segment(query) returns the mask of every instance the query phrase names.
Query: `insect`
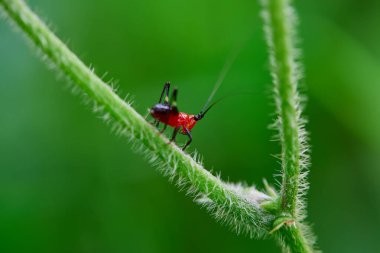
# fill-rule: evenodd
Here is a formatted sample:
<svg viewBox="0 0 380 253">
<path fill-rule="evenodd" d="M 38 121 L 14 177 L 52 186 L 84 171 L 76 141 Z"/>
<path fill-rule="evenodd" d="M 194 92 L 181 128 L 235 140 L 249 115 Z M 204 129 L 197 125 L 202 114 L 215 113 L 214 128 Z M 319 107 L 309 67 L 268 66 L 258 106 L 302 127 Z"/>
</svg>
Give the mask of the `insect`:
<svg viewBox="0 0 380 253">
<path fill-rule="evenodd" d="M 192 140 L 191 130 L 196 124 L 200 120 L 204 117 L 206 113 L 210 110 L 212 106 L 216 104 L 219 100 L 215 102 L 199 113 L 195 115 L 182 112 L 179 112 L 177 105 L 177 97 L 178 89 L 174 87 L 170 101 L 169 102 L 169 98 L 170 82 L 166 82 L 160 97 L 159 102 L 150 109 L 150 113 L 155 119 L 154 124 L 158 127 L 161 121 L 164 125 L 161 133 L 165 131 L 168 125 L 175 128 L 170 142 L 174 142 L 179 131 L 182 134 L 187 135 L 189 139 L 185 145 L 182 149 L 183 151 L 188 147 Z"/>
<path fill-rule="evenodd" d="M 209 105 L 210 102 L 223 81 L 225 76 L 232 64 L 237 55 L 237 51 L 234 54 L 230 55 L 229 59 L 226 61 L 217 81 L 208 99 L 202 109 L 199 113 L 194 115 L 183 112 L 179 112 L 177 105 L 177 99 L 178 89 L 174 87 L 170 100 L 169 99 L 170 82 L 166 82 L 163 89 L 158 103 L 153 106 L 149 111 L 151 115 L 155 120 L 153 124 L 155 124 L 158 128 L 160 123 L 164 124 L 163 129 L 159 132 L 163 133 L 166 129 L 168 125 L 174 128 L 174 130 L 170 142 L 175 142 L 176 137 L 179 132 L 184 135 L 187 135 L 189 139 L 188 139 L 187 143 L 183 146 L 182 150 L 186 149 L 192 141 L 192 137 L 191 132 L 192 128 L 196 125 L 198 121 L 202 119 L 205 115 L 214 105 L 226 97 L 223 97 Z"/>
</svg>

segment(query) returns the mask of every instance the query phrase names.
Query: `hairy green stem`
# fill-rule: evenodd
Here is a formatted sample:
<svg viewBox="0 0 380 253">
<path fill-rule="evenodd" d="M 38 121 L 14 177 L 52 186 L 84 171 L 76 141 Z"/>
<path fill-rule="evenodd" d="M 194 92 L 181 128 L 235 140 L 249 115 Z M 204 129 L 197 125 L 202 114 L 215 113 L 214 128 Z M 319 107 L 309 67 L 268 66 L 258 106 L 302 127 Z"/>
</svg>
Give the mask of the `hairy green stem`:
<svg viewBox="0 0 380 253">
<path fill-rule="evenodd" d="M 151 162 L 159 165 L 159 169 L 172 180 L 176 182 L 180 187 L 185 187 L 191 194 L 202 199 L 202 203 L 217 218 L 230 225 L 238 232 L 245 232 L 252 236 L 266 234 L 270 229 L 270 220 L 273 218 L 259 207 L 259 197 L 267 198 L 265 194 L 257 192 L 258 199 L 254 199 L 243 194 L 230 185 L 225 183 L 204 169 L 202 165 L 183 152 L 175 144 L 168 144 L 168 139 L 163 136 L 127 103 L 114 93 L 112 89 L 95 74 L 73 53 L 49 29 L 28 7 L 22 0 L 0 0 L 0 5 L 8 17 L 25 34 L 50 62 L 70 80 L 84 92 L 86 97 L 93 100 L 97 108 L 101 108 L 104 112 L 104 118 L 113 120 L 116 130 L 126 136 L 145 153 Z"/>
<path fill-rule="evenodd" d="M 293 45 L 292 36 L 293 30 L 291 22 L 292 16 L 291 9 L 288 4 L 289 0 L 270 0 L 263 1 L 265 10 L 264 17 L 266 24 L 267 39 L 270 49 L 270 57 L 275 93 L 275 99 L 278 117 L 276 122 L 282 147 L 282 193 L 282 210 L 295 218 L 297 210 L 297 201 L 299 188 L 301 149 L 300 131 L 299 127 L 302 123 L 300 122 L 299 97 L 297 90 L 298 76 L 298 68 L 295 59 L 296 53 Z"/>
<path fill-rule="evenodd" d="M 304 121 L 301 117 L 300 99 L 298 91 L 298 82 L 301 75 L 299 67 L 296 61 L 298 53 L 294 45 L 295 35 L 295 13 L 293 9 L 290 5 L 291 0 L 262 0 L 265 29 L 269 50 L 272 76 L 274 85 L 275 98 L 277 117 L 275 126 L 278 130 L 282 150 L 281 152 L 282 176 L 280 210 L 275 221 L 282 221 L 275 226 L 276 233 L 283 243 L 285 249 L 289 249 L 293 252 L 312 252 L 314 242 L 308 228 L 301 223 L 306 216 L 304 208 L 305 202 L 302 197 L 305 195 L 308 185 L 305 179 L 307 174 L 308 158 L 308 151 L 306 143 L 306 133 L 304 129 Z"/>
<path fill-rule="evenodd" d="M 299 226 L 303 226 L 301 224 L 297 224 L 295 225 L 287 226 L 283 226 L 283 227 L 280 231 L 280 236 L 279 234 L 280 239 L 284 244 L 283 246 L 285 250 L 283 251 L 297 252 L 303 253 L 304 252 L 314 252 L 314 251 L 308 240 L 308 239 L 305 238 L 304 233 L 300 228 L 299 230 Z"/>
</svg>

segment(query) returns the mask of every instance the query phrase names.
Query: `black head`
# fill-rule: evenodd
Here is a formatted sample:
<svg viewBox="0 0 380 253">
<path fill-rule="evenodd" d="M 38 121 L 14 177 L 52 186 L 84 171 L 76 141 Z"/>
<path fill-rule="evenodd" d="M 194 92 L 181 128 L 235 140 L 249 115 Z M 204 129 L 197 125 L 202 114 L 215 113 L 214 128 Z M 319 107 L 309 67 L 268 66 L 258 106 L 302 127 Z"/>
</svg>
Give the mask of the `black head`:
<svg viewBox="0 0 380 253">
<path fill-rule="evenodd" d="M 194 120 L 198 121 L 202 119 L 204 115 L 203 113 L 200 113 L 194 116 Z"/>
<path fill-rule="evenodd" d="M 203 111 L 202 111 L 198 114 L 194 116 L 194 119 L 197 121 L 201 120 L 210 109 L 216 104 L 224 98 L 220 99 L 211 104 L 208 108 Z"/>
</svg>

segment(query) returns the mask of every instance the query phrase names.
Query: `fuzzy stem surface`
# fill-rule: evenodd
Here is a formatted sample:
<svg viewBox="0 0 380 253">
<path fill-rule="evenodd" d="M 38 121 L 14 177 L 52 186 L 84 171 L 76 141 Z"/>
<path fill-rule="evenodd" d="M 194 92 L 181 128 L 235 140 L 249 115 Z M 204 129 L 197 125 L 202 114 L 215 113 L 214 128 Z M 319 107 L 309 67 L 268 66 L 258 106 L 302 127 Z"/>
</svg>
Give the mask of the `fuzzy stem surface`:
<svg viewBox="0 0 380 253">
<path fill-rule="evenodd" d="M 278 128 L 282 151 L 281 155 L 282 169 L 282 185 L 281 194 L 283 211 L 295 217 L 297 210 L 297 201 L 299 189 L 300 166 L 301 152 L 299 128 L 300 124 L 299 97 L 297 90 L 298 76 L 298 72 L 297 64 L 295 60 L 295 50 L 293 46 L 292 35 L 292 27 L 289 18 L 291 18 L 290 7 L 287 0 L 270 0 L 263 1 L 265 10 L 264 17 L 266 24 L 267 41 L 269 45 L 270 58 L 275 94 L 276 109 L 278 116 L 276 124 Z"/>
<path fill-rule="evenodd" d="M 294 45 L 296 40 L 295 31 L 295 25 L 296 17 L 294 9 L 290 6 L 291 0 L 262 0 L 264 25 L 270 58 L 271 71 L 274 87 L 276 110 L 277 118 L 275 122 L 275 127 L 277 128 L 281 145 L 281 152 L 282 178 L 280 198 L 280 206 L 275 223 L 275 234 L 280 238 L 281 244 L 286 251 L 297 252 L 314 252 L 313 247 L 315 241 L 308 227 L 302 223 L 306 216 L 304 194 L 305 196 L 308 186 L 306 179 L 308 168 L 308 150 L 306 141 L 307 137 L 304 127 L 305 122 L 301 116 L 300 97 L 298 91 L 298 84 L 301 74 L 300 67 L 296 61 L 299 53 Z M 282 221 L 277 225 L 276 221 Z"/>
</svg>

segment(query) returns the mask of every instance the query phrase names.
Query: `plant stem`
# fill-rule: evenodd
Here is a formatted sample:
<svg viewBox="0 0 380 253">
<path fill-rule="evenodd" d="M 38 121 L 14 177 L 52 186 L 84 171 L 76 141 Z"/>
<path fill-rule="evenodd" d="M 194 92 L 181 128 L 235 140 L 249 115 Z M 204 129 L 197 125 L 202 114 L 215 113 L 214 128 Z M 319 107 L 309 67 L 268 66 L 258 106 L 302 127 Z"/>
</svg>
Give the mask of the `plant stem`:
<svg viewBox="0 0 380 253">
<path fill-rule="evenodd" d="M 176 145 L 168 144 L 168 139 L 163 136 L 127 103 L 123 100 L 105 83 L 92 71 L 54 35 L 44 23 L 28 7 L 22 0 L 0 0 L 0 4 L 7 15 L 16 25 L 51 62 L 60 71 L 76 86 L 80 87 L 87 97 L 93 99 L 97 107 L 102 107 L 105 113 L 104 117 L 113 119 L 117 131 L 126 136 L 141 148 L 145 154 L 153 164 L 158 164 L 159 169 L 172 180 L 175 180 L 180 187 L 185 187 L 192 194 L 197 197 L 206 198 L 205 207 L 211 210 L 212 214 L 218 219 L 230 225 L 238 232 L 245 232 L 252 236 L 266 234 L 270 228 L 271 216 L 263 211 L 259 206 L 259 202 L 239 193 L 206 170 L 190 156 L 181 151 Z"/>
<path fill-rule="evenodd" d="M 306 133 L 304 129 L 304 121 L 301 117 L 300 98 L 298 92 L 298 82 L 301 75 L 299 67 L 296 61 L 298 53 L 294 46 L 295 34 L 295 13 L 290 4 L 291 0 L 262 0 L 265 29 L 269 51 L 274 87 L 277 118 L 275 125 L 278 129 L 281 146 L 282 181 L 281 188 L 281 201 L 274 227 L 275 234 L 280 238 L 283 248 L 292 252 L 313 252 L 313 245 L 315 241 L 308 227 L 302 223 L 305 217 L 305 202 L 302 198 L 306 193 L 308 185 L 305 179 L 307 174 L 308 158 L 308 151 L 306 143 Z"/>
<path fill-rule="evenodd" d="M 298 225 L 290 226 L 283 226 L 281 230 L 280 231 L 281 234 L 279 235 L 280 239 L 284 243 L 283 248 L 290 251 L 291 252 L 295 253 L 300 252 L 298 253 L 314 252 L 312 245 L 305 236 L 303 231 L 298 227 L 303 225 L 299 224 L 296 224 Z"/>
<path fill-rule="evenodd" d="M 283 211 L 295 217 L 297 213 L 297 205 L 300 183 L 301 143 L 300 126 L 304 125 L 300 118 L 299 97 L 297 90 L 299 71 L 296 61 L 296 51 L 293 45 L 293 37 L 294 29 L 291 21 L 294 17 L 288 0 L 270 0 L 263 1 L 265 10 L 264 17 L 266 24 L 267 41 L 270 49 L 270 57 L 275 93 L 275 99 L 278 117 L 277 123 L 282 149 L 282 187 L 281 191 Z"/>
</svg>

